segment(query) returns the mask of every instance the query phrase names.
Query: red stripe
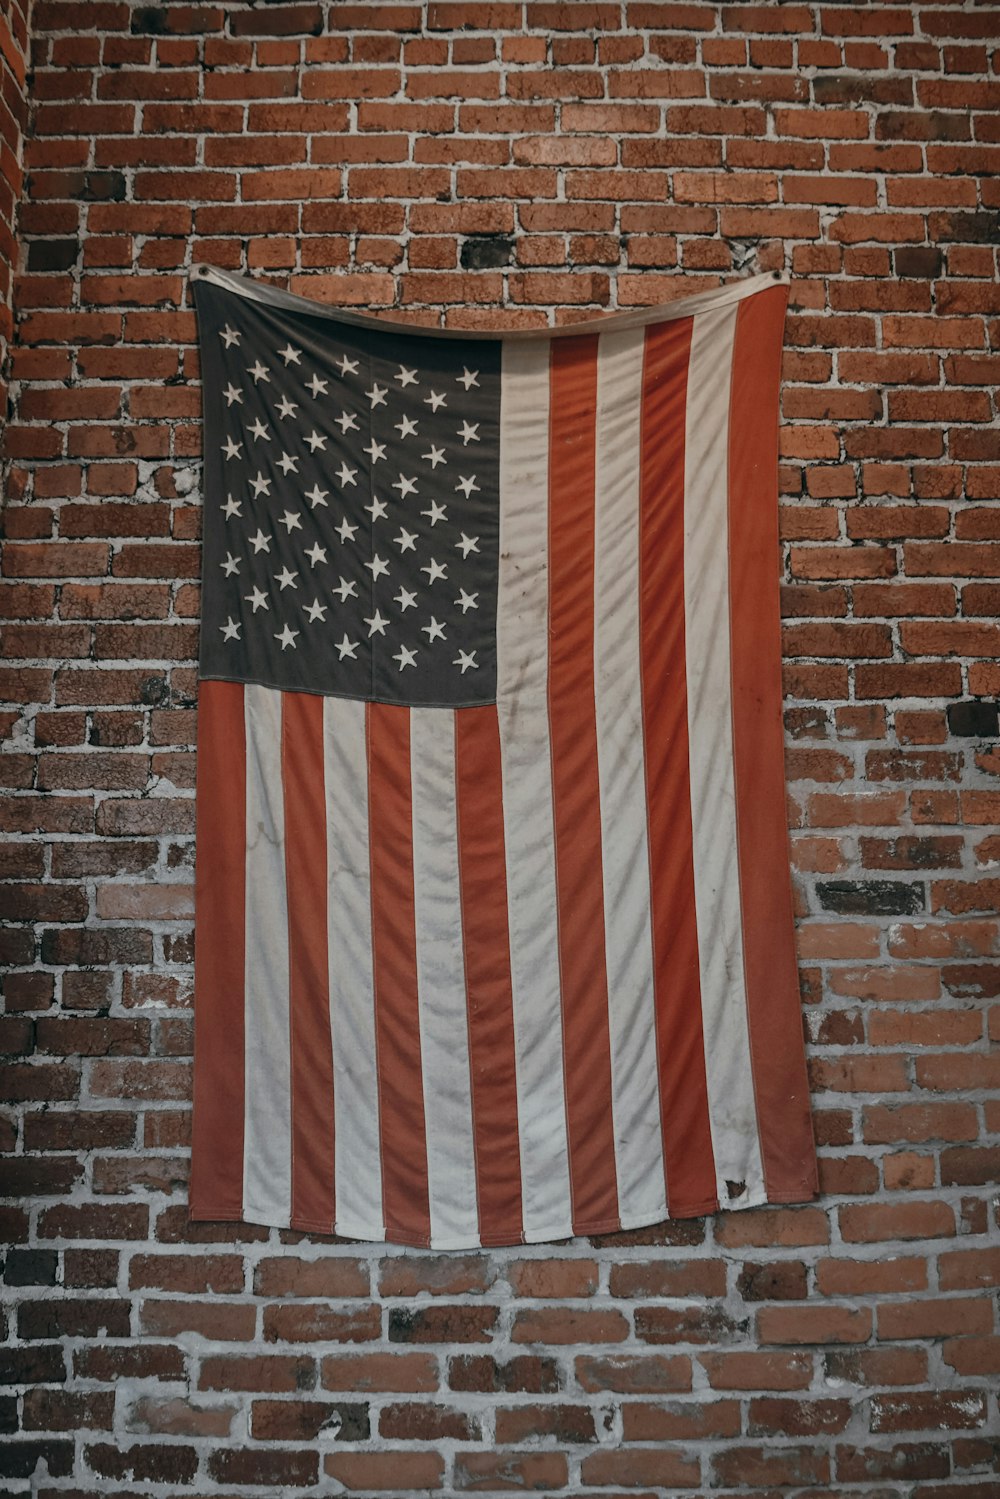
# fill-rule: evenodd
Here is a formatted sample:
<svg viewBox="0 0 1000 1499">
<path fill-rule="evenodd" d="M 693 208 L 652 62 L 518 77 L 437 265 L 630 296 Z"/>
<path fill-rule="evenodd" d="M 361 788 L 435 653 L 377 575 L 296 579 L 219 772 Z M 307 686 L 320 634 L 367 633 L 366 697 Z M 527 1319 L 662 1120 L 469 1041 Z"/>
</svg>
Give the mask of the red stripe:
<svg viewBox="0 0 1000 1499">
<path fill-rule="evenodd" d="M 682 319 L 653 326 L 646 332 L 643 381 L 640 500 L 640 624 L 643 713 L 654 964 L 656 1035 L 664 1152 L 670 1217 L 709 1211 L 718 1205 L 710 1127 L 701 1010 L 699 949 L 696 918 L 685 670 L 684 525 L 685 416 L 692 319 Z"/>
<path fill-rule="evenodd" d="M 196 915 L 194 1068 L 190 1216 L 195 1219 L 238 1219 L 242 1213 L 244 1128 L 244 1059 L 246 746 L 243 685 L 238 683 L 202 681 L 199 688 L 198 713 L 195 903 Z"/>
<path fill-rule="evenodd" d="M 603 900 L 602 851 L 594 683 L 594 554 L 597 337 L 553 340 L 550 371 L 551 389 L 549 472 L 549 703 L 565 1081 L 574 1229 L 578 1231 L 618 1223 Z"/>
<path fill-rule="evenodd" d="M 466 709 L 455 712 L 455 747 L 459 858 L 480 1237 L 484 1245 L 516 1242 L 521 1233 L 521 1190 L 512 987 L 511 980 L 499 728 L 496 706 Z"/>
<path fill-rule="evenodd" d="M 751 1055 L 766 1190 L 769 1200 L 798 1200 L 818 1187 L 805 1062 L 794 933 L 784 777 L 778 559 L 777 469 L 780 367 L 788 289 L 782 284 L 741 302 L 737 316 L 730 412 L 729 459 L 729 549 L 738 564 L 730 569 L 731 659 L 736 809 L 744 957 Z"/>
<path fill-rule="evenodd" d="M 368 758 L 373 960 L 381 1132 L 383 1204 L 387 1232 L 405 1242 L 428 1244 L 430 1222 L 417 983 L 409 708 L 367 703 L 366 716 Z"/>
<path fill-rule="evenodd" d="M 334 1088 L 328 978 L 326 819 L 324 781 L 323 698 L 303 693 L 282 693 L 282 777 L 284 792 L 285 852 L 288 915 L 292 1144 L 292 1224 L 332 1230 L 335 1219 Z"/>
</svg>

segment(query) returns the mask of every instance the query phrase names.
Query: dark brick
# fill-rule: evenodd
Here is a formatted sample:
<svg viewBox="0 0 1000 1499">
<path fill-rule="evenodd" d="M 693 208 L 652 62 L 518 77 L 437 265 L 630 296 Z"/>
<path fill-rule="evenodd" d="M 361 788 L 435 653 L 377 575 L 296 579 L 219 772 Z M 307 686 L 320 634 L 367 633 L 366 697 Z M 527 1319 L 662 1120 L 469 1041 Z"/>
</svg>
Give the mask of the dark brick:
<svg viewBox="0 0 1000 1499">
<path fill-rule="evenodd" d="M 41 1459 L 45 1461 L 49 1477 L 67 1477 L 73 1474 L 75 1454 L 73 1442 L 60 1440 L 43 1440 L 39 1441 L 23 1440 L 0 1444 L 0 1477 L 27 1479 L 33 1475 Z"/>
<path fill-rule="evenodd" d="M 169 1444 L 137 1444 L 125 1450 L 108 1442 L 85 1447 L 86 1461 L 91 1470 L 104 1477 L 114 1480 L 144 1481 L 171 1484 L 189 1482 L 197 1468 L 198 1458 L 196 1451 L 191 1447 Z"/>
<path fill-rule="evenodd" d="M 12 1249 L 8 1252 L 4 1268 L 4 1280 L 9 1285 L 28 1285 L 51 1286 L 56 1284 L 58 1265 L 58 1253 L 53 1250 Z"/>
<path fill-rule="evenodd" d="M 979 700 L 972 700 L 948 704 L 946 711 L 950 733 L 957 737 L 986 738 L 995 738 L 1000 732 L 1000 708 L 997 703 Z"/>
<path fill-rule="evenodd" d="M 941 251 L 934 246 L 900 246 L 893 251 L 893 258 L 896 275 L 901 278 L 918 279 L 934 279 L 940 274 L 943 259 Z"/>
<path fill-rule="evenodd" d="M 30 272 L 64 271 L 74 266 L 80 252 L 80 242 L 76 239 L 46 239 L 33 241 L 28 247 L 27 267 Z"/>
<path fill-rule="evenodd" d="M 513 237 L 506 235 L 494 235 L 468 239 L 462 244 L 460 252 L 460 262 L 463 268 L 471 270 L 484 270 L 510 265 L 513 254 Z"/>
<path fill-rule="evenodd" d="M 821 908 L 842 915 L 893 915 L 914 914 L 925 909 L 926 897 L 924 885 L 920 882 L 907 883 L 892 881 L 829 881 L 817 885 L 817 892 Z"/>
<path fill-rule="evenodd" d="M 450 1388 L 457 1391 L 489 1393 L 554 1393 L 561 1388 L 559 1368 L 554 1359 L 531 1355 L 519 1356 L 502 1363 L 487 1355 L 460 1355 L 450 1359 L 448 1378 Z"/>
<path fill-rule="evenodd" d="M 0 1347 L 0 1384 L 9 1385 L 49 1383 L 63 1382 L 67 1377 L 64 1349 L 58 1344 L 39 1344 L 34 1346 L 16 1347 Z"/>
</svg>

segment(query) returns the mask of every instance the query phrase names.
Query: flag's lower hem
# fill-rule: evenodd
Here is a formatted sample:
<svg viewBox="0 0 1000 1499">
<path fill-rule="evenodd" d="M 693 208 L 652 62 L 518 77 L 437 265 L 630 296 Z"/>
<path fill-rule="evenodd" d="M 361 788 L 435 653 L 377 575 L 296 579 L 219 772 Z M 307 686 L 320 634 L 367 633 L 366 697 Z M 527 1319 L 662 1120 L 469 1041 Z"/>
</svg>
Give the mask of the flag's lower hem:
<svg viewBox="0 0 1000 1499">
<path fill-rule="evenodd" d="M 737 1201 L 720 1204 L 717 1198 L 699 1203 L 675 1207 L 669 1215 L 659 1210 L 649 1214 L 609 1219 L 573 1226 L 565 1224 L 525 1231 L 521 1228 L 480 1238 L 424 1236 L 382 1224 L 366 1225 L 344 1219 L 334 1224 L 272 1213 L 262 1209 L 224 1211 L 193 1204 L 189 1206 L 189 1222 L 243 1222 L 248 1224 L 378 1243 L 397 1243 L 408 1247 L 447 1250 L 508 1247 L 522 1244 L 564 1241 L 568 1239 L 632 1231 L 672 1221 L 704 1216 L 721 1211 L 739 1211 L 753 1207 L 804 1204 L 813 1200 L 819 1191 L 816 1181 L 811 1179 L 800 1188 L 781 1192 L 749 1194 Z"/>
</svg>

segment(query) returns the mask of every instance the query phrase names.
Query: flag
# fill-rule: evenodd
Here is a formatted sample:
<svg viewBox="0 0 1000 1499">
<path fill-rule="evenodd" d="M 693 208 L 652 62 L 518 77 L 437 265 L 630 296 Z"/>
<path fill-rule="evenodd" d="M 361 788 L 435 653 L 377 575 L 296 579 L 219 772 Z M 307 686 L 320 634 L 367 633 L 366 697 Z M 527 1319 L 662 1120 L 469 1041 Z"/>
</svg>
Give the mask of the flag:
<svg viewBox="0 0 1000 1499">
<path fill-rule="evenodd" d="M 466 334 L 334 310 L 226 272 L 201 267 L 194 280 L 204 398 L 204 560 L 197 775 L 195 1058 L 191 1214 L 442 1248 L 538 1242 L 813 1196 L 816 1174 L 797 980 L 785 810 L 778 609 L 777 428 L 787 277 L 761 275 L 666 306 L 553 330 Z"/>
</svg>

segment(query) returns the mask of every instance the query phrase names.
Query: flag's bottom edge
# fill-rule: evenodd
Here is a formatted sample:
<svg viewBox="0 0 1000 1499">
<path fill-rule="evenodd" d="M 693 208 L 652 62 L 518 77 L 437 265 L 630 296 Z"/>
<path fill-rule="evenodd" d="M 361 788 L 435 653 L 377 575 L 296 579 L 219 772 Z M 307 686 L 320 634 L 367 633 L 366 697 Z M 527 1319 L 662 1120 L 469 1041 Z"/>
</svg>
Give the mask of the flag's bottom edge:
<svg viewBox="0 0 1000 1499">
<path fill-rule="evenodd" d="M 410 1247 L 444 1250 L 478 1248 L 498 1248 L 522 1244 L 564 1241 L 568 1239 L 632 1231 L 679 1219 L 698 1217 L 720 1211 L 739 1211 L 760 1206 L 802 1204 L 812 1201 L 818 1193 L 817 1183 L 812 1179 L 796 1190 L 751 1193 L 738 1200 L 720 1205 L 717 1199 L 676 1208 L 669 1215 L 661 1211 L 576 1225 L 563 1224 L 525 1230 L 521 1228 L 478 1238 L 422 1235 L 383 1225 L 368 1225 L 346 1220 L 331 1224 L 273 1212 L 264 1209 L 218 1210 L 199 1205 L 189 1205 L 189 1222 L 243 1222 L 248 1224 L 371 1242 L 397 1243 Z"/>
</svg>

